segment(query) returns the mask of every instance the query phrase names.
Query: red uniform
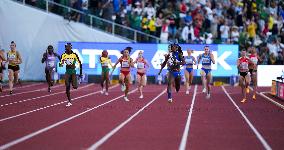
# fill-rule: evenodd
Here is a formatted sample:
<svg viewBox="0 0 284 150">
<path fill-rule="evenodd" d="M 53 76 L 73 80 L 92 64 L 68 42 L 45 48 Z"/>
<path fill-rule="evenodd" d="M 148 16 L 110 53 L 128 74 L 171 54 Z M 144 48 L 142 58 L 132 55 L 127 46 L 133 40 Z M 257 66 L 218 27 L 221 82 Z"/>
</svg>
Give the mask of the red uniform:
<svg viewBox="0 0 284 150">
<path fill-rule="evenodd" d="M 240 65 L 239 63 L 239 65 L 240 75 L 244 77 L 244 79 L 247 74 L 249 70 L 248 66 L 250 61 L 248 60 L 251 60 L 247 57 L 243 57 L 239 58 Z"/>
<path fill-rule="evenodd" d="M 123 76 L 127 76 L 130 72 L 130 64 L 128 59 L 123 58 L 120 60 L 121 68 L 121 73 L 125 75 Z"/>
</svg>

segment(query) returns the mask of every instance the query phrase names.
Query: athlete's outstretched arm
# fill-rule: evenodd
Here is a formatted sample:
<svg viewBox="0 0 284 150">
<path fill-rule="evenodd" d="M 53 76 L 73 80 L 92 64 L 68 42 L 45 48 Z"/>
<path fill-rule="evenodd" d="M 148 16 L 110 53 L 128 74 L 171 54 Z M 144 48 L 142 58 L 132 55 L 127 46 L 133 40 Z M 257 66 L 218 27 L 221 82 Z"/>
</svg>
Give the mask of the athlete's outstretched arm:
<svg viewBox="0 0 284 150">
<path fill-rule="evenodd" d="M 59 64 L 59 67 L 63 67 L 65 57 L 65 53 L 64 52 L 61 56 Z"/>
<path fill-rule="evenodd" d="M 44 63 L 45 62 L 47 58 L 47 54 L 45 53 L 44 52 L 41 62 Z"/>
<path fill-rule="evenodd" d="M 1 49 L 0 52 L 0 57 L 3 61 L 7 61 L 4 54 L 4 49 L 3 52 Z"/>
<path fill-rule="evenodd" d="M 238 58 L 237 62 L 237 66 L 239 69 L 240 64 L 240 60 Z"/>
<path fill-rule="evenodd" d="M 197 58 L 197 68 L 198 70 L 198 66 L 201 60 L 201 55 L 202 57 L 201 53 Z"/>
<path fill-rule="evenodd" d="M 193 64 L 196 65 L 197 63 L 196 59 L 195 58 L 194 56 L 193 59 Z"/>
<path fill-rule="evenodd" d="M 112 74 L 115 69 L 117 64 L 121 61 L 122 58 L 120 57 L 116 62 L 112 68 L 112 70 L 110 74 Z"/>
<path fill-rule="evenodd" d="M 210 52 L 210 56 L 213 64 L 215 64 L 215 59 L 213 54 L 211 53 Z"/>
<path fill-rule="evenodd" d="M 22 58 L 19 52 L 17 50 L 18 56 L 18 60 L 17 64 L 21 64 L 22 62 Z"/>
<path fill-rule="evenodd" d="M 165 59 L 163 63 L 161 64 L 161 68 L 158 74 L 159 76 L 160 74 L 165 66 L 166 66 L 167 62 L 169 58 L 169 54 L 168 53 L 165 57 Z"/>
<path fill-rule="evenodd" d="M 134 67 L 133 59 L 131 57 L 130 59 L 130 66 L 133 67 Z"/>
<path fill-rule="evenodd" d="M 76 56 L 76 58 L 79 64 L 80 70 L 80 75 L 82 75 L 82 64 L 80 60 L 78 55 L 75 53 L 74 53 Z"/>
</svg>

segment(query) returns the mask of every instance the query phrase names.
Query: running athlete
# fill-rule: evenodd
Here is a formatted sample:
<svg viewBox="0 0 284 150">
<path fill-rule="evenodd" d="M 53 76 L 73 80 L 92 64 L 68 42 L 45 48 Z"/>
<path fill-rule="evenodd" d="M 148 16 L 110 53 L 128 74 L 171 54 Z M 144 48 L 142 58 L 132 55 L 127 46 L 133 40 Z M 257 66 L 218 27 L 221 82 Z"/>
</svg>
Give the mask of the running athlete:
<svg viewBox="0 0 284 150">
<path fill-rule="evenodd" d="M 146 76 L 146 67 L 149 68 L 149 65 L 147 61 L 143 56 L 143 52 L 141 50 L 138 54 L 138 58 L 133 62 L 137 64 L 137 75 L 138 89 L 140 93 L 140 97 L 138 98 L 142 99 L 143 97 L 143 92 L 142 90 L 145 85 L 146 87 L 146 81 L 147 83 Z"/>
<path fill-rule="evenodd" d="M 101 85 L 102 89 L 101 93 L 107 95 L 108 95 L 109 79 L 109 70 L 110 72 L 109 64 L 112 68 L 113 66 L 111 62 L 111 60 L 108 56 L 108 54 L 107 50 L 105 50 L 102 52 L 102 56 L 100 58 L 101 65 L 102 69 L 101 78 L 102 76 Z M 104 83 L 106 84 L 105 86 L 105 90 L 104 87 Z"/>
<path fill-rule="evenodd" d="M 211 73 L 211 61 L 214 65 L 215 64 L 215 60 L 213 55 L 210 51 L 209 46 L 205 46 L 204 49 L 204 53 L 199 55 L 198 60 L 198 65 L 201 60 L 202 65 L 201 72 L 200 71 L 203 87 L 203 91 L 201 92 L 206 93 L 207 90 L 207 93 L 206 98 L 209 99 L 210 97 L 210 93 L 211 89 L 210 85 L 212 76 Z"/>
<path fill-rule="evenodd" d="M 73 88 L 76 89 L 78 88 L 78 85 L 76 75 L 76 68 L 75 64 L 78 63 L 79 63 L 80 69 L 80 75 L 78 76 L 82 77 L 82 64 L 77 54 L 72 51 L 72 45 L 71 43 L 67 43 L 65 46 L 65 54 L 64 52 L 61 56 L 61 59 L 59 65 L 61 67 L 63 67 L 64 62 L 66 65 L 65 80 L 66 90 L 66 94 L 68 99 L 68 103 L 66 106 L 68 107 L 72 105 L 71 101 L 70 92 L 70 83 L 72 83 Z"/>
<path fill-rule="evenodd" d="M 3 71 L 5 68 L 5 63 L 6 59 L 4 54 L 4 50 L 0 50 L 0 92 L 2 92 L 2 91 L 3 86 L 2 88 L 3 81 Z"/>
<path fill-rule="evenodd" d="M 187 51 L 188 55 L 185 59 L 185 63 L 186 67 L 184 73 L 185 71 L 186 84 L 185 82 L 186 86 L 186 94 L 189 94 L 189 90 L 190 90 L 193 78 L 193 65 L 197 64 L 196 63 L 196 59 L 191 55 L 193 52 L 193 50 L 188 49 Z"/>
<path fill-rule="evenodd" d="M 253 84 L 253 100 L 256 100 L 256 96 L 257 82 L 257 65 L 259 60 L 261 60 L 257 53 L 255 48 L 253 47 L 251 47 L 250 50 L 251 54 L 249 56 L 250 62 L 248 68 L 249 66 L 249 71 L 251 75 L 251 79 Z M 247 88 L 247 93 L 249 93 L 249 88 Z"/>
<path fill-rule="evenodd" d="M 127 101 L 129 101 L 129 99 L 127 98 L 130 85 L 131 78 L 130 71 L 130 67 L 134 67 L 134 64 L 132 58 L 130 58 L 130 55 L 129 55 L 132 49 L 131 47 L 126 47 L 121 53 L 123 54 L 118 60 L 113 67 L 112 73 L 115 69 L 117 64 L 120 63 L 121 65 L 121 67 L 119 77 L 119 81 L 121 85 L 121 90 L 125 92 L 124 100 Z"/>
<path fill-rule="evenodd" d="M 241 52 L 241 57 L 238 59 L 237 64 L 240 74 L 239 79 L 239 85 L 240 85 L 242 90 L 243 98 L 241 102 L 244 103 L 246 102 L 246 93 L 245 89 L 249 87 L 248 86 L 250 82 L 251 79 L 250 78 L 249 68 L 248 67 L 250 60 L 246 55 L 246 51 L 244 48 Z"/>
<path fill-rule="evenodd" d="M 13 85 L 15 82 L 15 84 L 19 82 L 19 75 L 20 69 L 19 64 L 23 63 L 22 62 L 22 59 L 20 54 L 16 49 L 16 44 L 13 40 L 10 45 L 10 51 L 8 51 L 7 55 L 8 65 L 8 69 L 9 75 L 8 73 L 9 81 L 9 86 L 10 94 L 13 94 Z"/>
<path fill-rule="evenodd" d="M 56 59 L 57 57 L 60 61 L 60 57 L 56 52 L 55 54 L 54 49 L 52 45 L 49 45 L 47 48 L 46 52 L 43 54 L 43 58 L 42 58 L 41 62 L 46 64 L 45 69 L 46 80 L 48 84 L 48 92 L 51 92 L 51 85 L 52 87 L 54 83 L 52 81 L 52 75 L 55 71 L 56 63 Z"/>
<path fill-rule="evenodd" d="M 169 52 L 170 53 L 165 55 L 165 61 L 161 64 L 161 68 L 158 74 L 159 75 L 164 67 L 167 65 L 168 69 L 167 77 L 168 81 L 167 90 L 168 98 L 168 102 L 171 103 L 173 102 L 172 95 L 172 88 L 174 85 L 176 92 L 178 92 L 180 88 L 181 76 L 180 69 L 181 65 L 184 65 L 185 63 L 183 55 L 183 53 L 180 46 L 177 44 L 170 44 L 168 47 Z"/>
</svg>

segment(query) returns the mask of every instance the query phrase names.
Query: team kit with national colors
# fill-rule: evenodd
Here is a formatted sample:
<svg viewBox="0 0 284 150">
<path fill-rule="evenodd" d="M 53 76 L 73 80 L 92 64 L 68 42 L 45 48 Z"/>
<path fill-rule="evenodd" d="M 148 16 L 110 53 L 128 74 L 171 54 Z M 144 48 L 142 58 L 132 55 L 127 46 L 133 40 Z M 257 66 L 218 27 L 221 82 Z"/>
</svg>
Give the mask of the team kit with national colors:
<svg viewBox="0 0 284 150">
<path fill-rule="evenodd" d="M 206 94 L 206 99 L 210 99 L 211 94 L 212 64 L 216 64 L 214 56 L 208 45 L 204 45 L 204 52 L 195 58 L 192 54 L 193 54 L 195 50 L 188 48 L 187 51 L 187 55 L 184 55 L 181 46 L 178 44 L 169 44 L 167 54 L 165 54 L 158 75 L 160 75 L 163 69 L 167 66 L 167 72 L 166 76 L 167 82 L 167 101 L 172 104 L 173 100 L 173 91 L 179 92 L 181 84 L 182 75 L 181 74 L 181 68 L 184 67 L 185 83 L 186 88 L 185 93 L 187 96 L 191 87 L 194 76 L 194 65 L 198 68 L 199 62 L 202 65 L 200 73 L 202 81 L 203 88 L 202 92 Z M 143 87 L 145 87 L 147 82 L 147 73 L 150 67 L 149 63 L 143 56 L 143 51 L 139 51 L 138 56 L 134 61 L 130 56 L 133 47 L 126 47 L 121 52 L 121 57 L 113 64 L 108 54 L 108 50 L 103 50 L 103 51 L 100 57 L 101 71 L 101 94 L 109 95 L 110 78 L 119 63 L 120 67 L 119 80 L 121 91 L 125 93 L 123 98 L 126 102 L 130 101 L 128 98 L 128 94 L 132 80 L 131 77 L 131 69 L 136 67 L 137 71 L 136 74 L 137 88 L 140 95 L 138 99 L 143 99 Z M 79 77 L 81 79 L 83 70 L 82 67 L 82 63 L 78 55 L 72 49 L 72 43 L 65 43 L 65 52 L 60 55 L 54 52 L 53 46 L 49 44 L 42 57 L 41 62 L 45 64 L 45 71 L 46 81 L 48 84 L 48 92 L 51 92 L 51 88 L 54 84 L 52 77 L 55 72 L 56 72 L 57 60 L 59 60 L 59 67 L 66 67 L 65 75 L 64 75 L 66 90 L 66 95 L 68 100 L 67 107 L 72 106 L 71 96 L 70 94 L 71 84 L 74 89 L 78 89 L 78 81 L 76 68 L 80 68 Z M 259 61 L 262 61 L 258 55 L 256 50 L 254 47 L 250 47 L 247 51 L 246 49 L 240 51 L 240 57 L 237 61 L 237 65 L 239 73 L 239 84 L 243 97 L 241 101 L 244 104 L 247 100 L 247 95 L 249 92 L 249 87 L 252 81 L 253 93 L 253 100 L 256 100 L 257 80 L 257 65 Z M 10 94 L 13 94 L 13 84 L 18 82 L 20 69 L 19 65 L 23 62 L 19 51 L 16 51 L 16 44 L 13 40 L 10 46 L 11 50 L 7 54 L 7 60 L 4 54 L 4 51 L 0 51 L 0 92 L 2 92 L 3 72 L 6 68 L 5 65 L 8 64 L 9 78 L 9 86 Z"/>
</svg>

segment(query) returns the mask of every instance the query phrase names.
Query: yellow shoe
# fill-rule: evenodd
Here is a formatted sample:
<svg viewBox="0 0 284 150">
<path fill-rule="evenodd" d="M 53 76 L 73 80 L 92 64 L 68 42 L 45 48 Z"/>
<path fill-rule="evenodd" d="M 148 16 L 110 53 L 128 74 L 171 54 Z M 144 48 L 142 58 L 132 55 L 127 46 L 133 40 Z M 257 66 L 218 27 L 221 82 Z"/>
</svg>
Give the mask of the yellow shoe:
<svg viewBox="0 0 284 150">
<path fill-rule="evenodd" d="M 241 103 L 245 103 L 246 101 L 245 97 L 241 102 Z"/>
<path fill-rule="evenodd" d="M 246 92 L 247 94 L 251 91 L 250 90 L 249 88 L 246 88 Z"/>
<path fill-rule="evenodd" d="M 252 100 L 256 100 L 256 95 L 254 94 L 252 98 L 254 99 Z"/>
</svg>

